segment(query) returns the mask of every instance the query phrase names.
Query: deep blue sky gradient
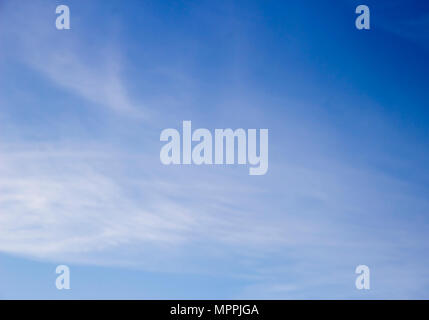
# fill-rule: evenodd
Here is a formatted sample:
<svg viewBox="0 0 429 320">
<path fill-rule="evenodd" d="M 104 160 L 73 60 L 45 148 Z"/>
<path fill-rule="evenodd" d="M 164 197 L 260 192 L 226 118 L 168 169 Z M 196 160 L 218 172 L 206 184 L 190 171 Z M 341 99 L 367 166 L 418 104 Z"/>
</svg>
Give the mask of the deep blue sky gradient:
<svg viewBox="0 0 429 320">
<path fill-rule="evenodd" d="M 429 3 L 422 1 L 228 1 L 26 1 L 0 0 L 0 298 L 180 298 L 300 298 L 429 298 L 429 201 L 429 112 Z M 270 167 L 266 176 L 250 177 L 247 169 L 239 166 L 165 167 L 159 163 L 159 135 L 164 128 L 181 128 L 182 120 L 192 120 L 193 128 L 269 128 Z M 71 267 L 71 290 L 67 292 L 55 290 L 55 266 L 64 263 Z M 371 291 L 356 291 L 354 269 L 359 263 L 371 267 Z M 55 30 L 55 7 L 60 4 L 70 5 L 72 30 Z M 365 3 L 371 11 L 371 30 L 355 29 L 355 7 Z"/>
</svg>

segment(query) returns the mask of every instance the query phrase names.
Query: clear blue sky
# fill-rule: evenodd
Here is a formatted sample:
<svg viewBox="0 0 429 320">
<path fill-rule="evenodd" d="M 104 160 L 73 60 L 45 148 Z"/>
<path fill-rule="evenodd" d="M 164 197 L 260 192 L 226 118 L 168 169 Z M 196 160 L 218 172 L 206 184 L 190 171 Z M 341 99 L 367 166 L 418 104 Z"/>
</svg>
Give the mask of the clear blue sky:
<svg viewBox="0 0 429 320">
<path fill-rule="evenodd" d="M 129 298 L 133 299 L 242 298 L 266 299 L 347 298 L 429 298 L 429 110 L 429 4 L 424 1 L 108 1 L 91 0 L 31 1 L 0 0 L 0 298 Z M 194 128 L 269 128 L 269 172 L 263 176 L 250 176 L 244 166 L 163 166 L 159 160 L 161 130 L 180 127 L 183 120 L 191 120 Z M 65 264 L 71 268 L 71 291 L 58 291 L 55 287 L 55 266 Z M 62 3 L 71 7 L 71 31 L 55 29 L 55 8 Z M 371 269 L 371 291 L 355 290 L 355 268 L 362 263 Z M 365 3 L 371 11 L 371 30 L 355 29 L 355 7 Z"/>
</svg>

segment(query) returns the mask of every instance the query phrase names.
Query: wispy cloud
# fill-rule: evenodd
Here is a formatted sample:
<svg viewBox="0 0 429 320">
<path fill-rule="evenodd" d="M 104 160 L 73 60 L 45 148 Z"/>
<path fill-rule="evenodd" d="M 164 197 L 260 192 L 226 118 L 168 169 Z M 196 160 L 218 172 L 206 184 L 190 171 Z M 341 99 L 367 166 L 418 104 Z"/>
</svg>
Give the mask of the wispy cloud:
<svg viewBox="0 0 429 320">
<path fill-rule="evenodd" d="M 54 22 L 56 17 L 52 11 L 55 7 L 46 3 L 36 1 L 19 3 L 13 2 L 8 2 L 0 13 L 1 18 L 0 37 L 4 43 L 8 43 L 8 54 L 1 55 L 7 61 L 13 54 L 13 59 L 18 58 L 30 68 L 48 78 L 53 85 L 79 96 L 92 104 L 107 108 L 120 114 L 142 119 L 148 116 L 148 110 L 140 103 L 132 100 L 121 76 L 122 62 L 121 54 L 114 42 L 101 43 L 91 52 L 83 45 L 90 40 L 81 38 L 82 33 L 76 33 L 71 30 L 63 31 L 56 30 Z M 20 28 L 9 28 L 10 25 L 19 25 Z"/>
<path fill-rule="evenodd" d="M 262 298 L 283 297 L 305 297 L 308 290 L 316 297 L 326 297 L 322 289 L 331 286 L 346 291 L 353 285 L 354 267 L 362 263 L 374 266 L 379 282 L 384 284 L 384 297 L 396 286 L 395 273 L 401 274 L 401 286 L 410 295 L 427 285 L 427 268 L 427 220 L 422 216 L 429 211 L 429 203 L 417 182 L 390 175 L 366 164 L 371 161 L 401 167 L 403 159 L 397 155 L 388 161 L 365 145 L 347 157 L 340 150 L 355 148 L 349 138 L 343 145 L 341 129 L 324 127 L 323 118 L 311 113 L 320 101 L 312 98 L 307 101 L 289 100 L 285 97 L 279 102 L 240 91 L 225 85 L 234 98 L 222 102 L 222 94 L 216 97 L 213 110 L 205 109 L 208 98 L 202 92 L 195 94 L 191 74 L 176 72 L 167 66 L 155 65 L 151 72 L 158 74 L 159 88 L 156 99 L 148 97 L 152 109 L 161 104 L 166 107 L 155 112 L 166 117 L 149 123 L 157 129 L 138 128 L 131 135 L 134 141 L 122 149 L 113 143 L 108 136 L 73 139 L 73 126 L 66 132 L 67 143 L 52 130 L 44 140 L 32 137 L 38 129 L 12 123 L 0 128 L 0 251 L 50 261 L 103 265 L 121 265 L 161 271 L 218 273 L 247 280 L 248 285 L 237 295 L 253 298 L 256 291 Z M 10 1 L 0 8 L 0 40 L 8 45 L 8 51 L 0 50 L 1 66 L 10 62 L 24 65 L 25 70 L 47 79 L 56 93 L 64 90 L 81 99 L 85 106 L 98 105 L 102 111 L 115 112 L 115 122 L 122 128 L 150 116 L 150 110 L 135 99 L 129 89 L 121 71 L 128 64 L 121 56 L 121 46 L 98 39 L 96 45 L 90 46 L 84 32 L 58 32 L 54 26 L 54 7 L 34 1 L 21 2 Z M 240 126 L 262 122 L 270 124 L 270 172 L 257 180 L 236 167 L 165 167 L 159 163 L 159 124 L 178 125 L 185 115 L 211 126 L 236 124 Z M 369 105 L 360 97 L 347 97 L 343 105 L 355 100 L 356 105 L 349 123 L 355 132 L 364 127 L 353 126 L 364 121 L 366 143 L 375 138 L 367 127 L 377 127 L 383 133 L 380 144 L 371 145 L 374 150 L 386 141 L 388 121 L 376 121 L 373 113 L 361 118 L 361 105 Z M 9 116 L 17 101 L 9 101 L 0 93 L 1 115 Z M 364 148 L 370 160 L 360 162 L 355 159 Z M 171 91 L 177 92 L 180 99 L 170 98 Z M 115 141 L 128 142 L 130 134 Z M 164 84 L 165 77 L 171 79 L 173 86 Z M 7 82 L 7 75 L 0 73 L 3 82 Z M 196 100 L 203 105 L 186 105 Z M 96 139 L 96 147 L 86 140 Z M 408 169 L 414 162 L 407 162 Z"/>
<path fill-rule="evenodd" d="M 316 240 L 322 241 L 320 226 L 310 221 L 304 223 L 291 217 L 271 216 L 269 220 L 260 215 L 264 207 L 249 199 L 249 195 L 267 195 L 258 187 L 252 187 L 229 177 L 198 170 L 198 175 L 173 170 L 162 173 L 157 168 L 156 159 L 129 155 L 123 156 L 101 150 L 97 152 L 90 147 L 68 148 L 50 145 L 2 148 L 0 164 L 0 207 L 2 211 L 0 229 L 0 250 L 8 252 L 52 259 L 75 254 L 85 255 L 117 247 L 139 244 L 169 248 L 174 250 L 193 243 L 215 243 L 221 246 L 237 246 L 237 250 L 258 252 L 267 246 L 276 247 L 309 243 Z M 139 161 L 142 165 L 134 165 L 133 170 L 141 173 L 137 176 L 119 173 L 114 168 L 131 161 Z"/>
</svg>

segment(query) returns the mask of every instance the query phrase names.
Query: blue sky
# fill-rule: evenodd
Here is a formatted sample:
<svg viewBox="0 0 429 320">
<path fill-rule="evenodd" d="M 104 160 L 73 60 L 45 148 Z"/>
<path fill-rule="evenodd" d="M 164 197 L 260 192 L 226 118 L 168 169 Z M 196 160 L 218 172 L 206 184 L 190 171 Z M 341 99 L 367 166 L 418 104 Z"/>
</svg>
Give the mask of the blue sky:
<svg viewBox="0 0 429 320">
<path fill-rule="evenodd" d="M 296 299 L 388 299 L 429 298 L 429 200 L 429 139 L 428 86 L 429 58 L 429 5 L 422 1 L 106 1 L 22 1 L 0 0 L 0 298 L 109 299 L 207 299 L 211 298 Z M 269 170 L 265 176 L 250 176 L 244 166 L 163 166 L 159 160 L 161 130 L 180 127 L 183 120 L 191 120 L 194 128 L 269 128 Z M 71 291 L 58 291 L 55 287 L 55 266 L 65 264 L 71 268 Z M 71 31 L 55 29 L 55 8 L 62 3 L 71 7 Z M 355 290 L 355 268 L 362 263 L 371 269 L 371 291 Z M 355 7 L 365 3 L 371 11 L 371 29 L 360 31 L 355 28 Z"/>
</svg>

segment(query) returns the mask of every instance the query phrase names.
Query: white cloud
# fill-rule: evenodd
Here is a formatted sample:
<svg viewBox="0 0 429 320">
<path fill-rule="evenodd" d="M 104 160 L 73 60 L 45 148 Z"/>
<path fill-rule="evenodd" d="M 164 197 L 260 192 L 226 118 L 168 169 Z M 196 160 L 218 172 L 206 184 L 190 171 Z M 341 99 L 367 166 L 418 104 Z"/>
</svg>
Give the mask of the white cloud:
<svg viewBox="0 0 429 320">
<path fill-rule="evenodd" d="M 372 176 L 367 186 L 360 181 L 369 179 L 366 173 L 335 167 L 335 174 L 325 171 L 295 167 L 285 162 L 276 176 L 267 176 L 268 180 L 255 182 L 246 175 L 246 170 L 230 170 L 226 168 L 172 167 L 160 167 L 158 158 L 104 149 L 100 146 L 55 144 L 15 144 L 7 146 L 3 142 L 0 151 L 0 251 L 49 261 L 114 266 L 131 266 L 152 270 L 170 272 L 216 273 L 246 279 L 248 287 L 237 293 L 238 297 L 252 297 L 251 292 L 258 291 L 261 298 L 284 297 L 305 297 L 305 290 L 313 288 L 314 298 L 323 297 L 323 287 L 328 285 L 347 290 L 347 284 L 353 280 L 355 265 L 364 263 L 378 267 L 378 281 L 388 288 L 395 288 L 395 269 L 401 270 L 415 260 L 411 250 L 424 250 L 424 235 L 415 228 L 415 224 L 399 218 L 379 223 L 369 217 L 375 214 L 371 209 L 381 212 L 389 209 L 389 196 L 394 195 L 395 189 L 406 190 L 397 182 Z M 401 272 L 411 283 L 418 283 L 418 278 L 426 275 L 421 263 L 415 262 L 411 273 Z M 396 207 L 410 203 L 410 198 L 404 193 L 402 198 L 393 199 Z M 423 210 L 427 204 L 419 199 L 414 199 L 415 210 Z M 407 294 L 412 295 L 414 289 L 409 288 Z M 383 291 L 385 296 L 392 295 L 387 291 Z"/>
<path fill-rule="evenodd" d="M 94 104 L 107 108 L 120 114 L 142 119 L 147 117 L 148 110 L 143 107 L 141 103 L 137 103 L 131 98 L 121 77 L 122 61 L 121 55 L 114 43 L 101 43 L 91 46 L 95 49 L 88 53 L 88 46 L 83 45 L 90 40 L 81 38 L 83 34 L 67 31 L 58 31 L 53 23 L 48 23 L 49 19 L 55 21 L 55 16 L 51 11 L 51 6 L 40 2 L 10 2 L 0 13 L 1 20 L 0 31 L 0 38 L 2 42 L 8 44 L 9 53 L 2 56 L 5 62 L 9 60 L 18 58 L 28 66 L 48 78 L 56 86 L 72 93 Z"/>
<path fill-rule="evenodd" d="M 76 255 L 83 255 L 137 243 L 146 246 L 165 246 L 173 249 L 193 240 L 222 237 L 227 241 L 252 241 L 258 238 L 257 232 L 268 232 L 261 226 L 249 226 L 245 221 L 245 216 L 236 216 L 235 220 L 229 220 L 224 211 L 216 210 L 216 215 L 208 209 L 204 202 L 198 204 L 186 203 L 189 196 L 179 191 L 182 186 L 178 181 L 162 182 L 165 177 L 143 176 L 136 182 L 136 177 L 120 178 L 110 169 L 122 159 L 101 153 L 90 155 L 82 149 L 62 151 L 52 147 L 39 150 L 2 150 L 0 164 L 0 250 L 2 251 L 42 258 L 54 259 L 59 256 Z M 218 198 L 218 206 L 225 191 L 211 189 L 205 196 Z M 253 232 L 249 235 L 241 234 L 235 224 L 246 226 Z M 265 242 L 261 236 L 260 241 Z"/>
<path fill-rule="evenodd" d="M 410 249 L 426 249 L 423 222 L 419 224 L 419 213 L 428 211 L 427 199 L 414 194 L 407 183 L 364 169 L 354 169 L 331 158 L 321 160 L 315 141 L 330 139 L 326 131 L 316 126 L 305 127 L 302 121 L 290 121 L 276 116 L 281 123 L 274 137 L 273 153 L 282 163 L 270 162 L 270 173 L 261 179 L 255 179 L 236 168 L 179 168 L 163 167 L 159 170 L 158 153 L 148 157 L 88 146 L 78 140 L 72 147 L 61 143 L 1 145 L 0 152 L 0 251 L 46 260 L 107 265 L 135 265 L 158 270 L 183 272 L 200 267 L 208 272 L 235 273 L 245 277 L 250 275 L 260 281 L 248 288 L 268 297 L 278 294 L 294 297 L 298 288 L 315 285 L 306 281 L 278 282 L 278 278 L 306 274 L 312 281 L 319 279 L 321 286 L 341 277 L 329 274 L 328 266 L 353 272 L 354 264 L 378 262 L 385 266 L 392 258 L 405 257 Z M 57 85 L 92 103 L 131 117 L 145 117 L 148 112 L 131 98 L 121 77 L 121 59 L 110 46 L 105 50 L 84 51 L 81 41 L 72 32 L 61 38 L 52 23 L 43 24 L 44 15 L 25 14 L 26 6 L 16 11 L 17 1 L 0 14 L 0 30 L 12 20 L 23 27 L 0 32 L 0 38 L 9 37 L 10 52 Z M 302 154 L 303 158 L 293 164 L 291 150 Z M 283 269 L 290 264 L 295 264 L 288 276 Z M 415 268 L 420 271 L 425 261 L 423 257 Z M 158 138 L 158 132 L 148 132 Z M 305 135 L 295 134 L 300 129 Z M 329 275 L 320 278 L 320 272 Z M 233 103 L 235 108 L 240 99 Z"/>
</svg>

